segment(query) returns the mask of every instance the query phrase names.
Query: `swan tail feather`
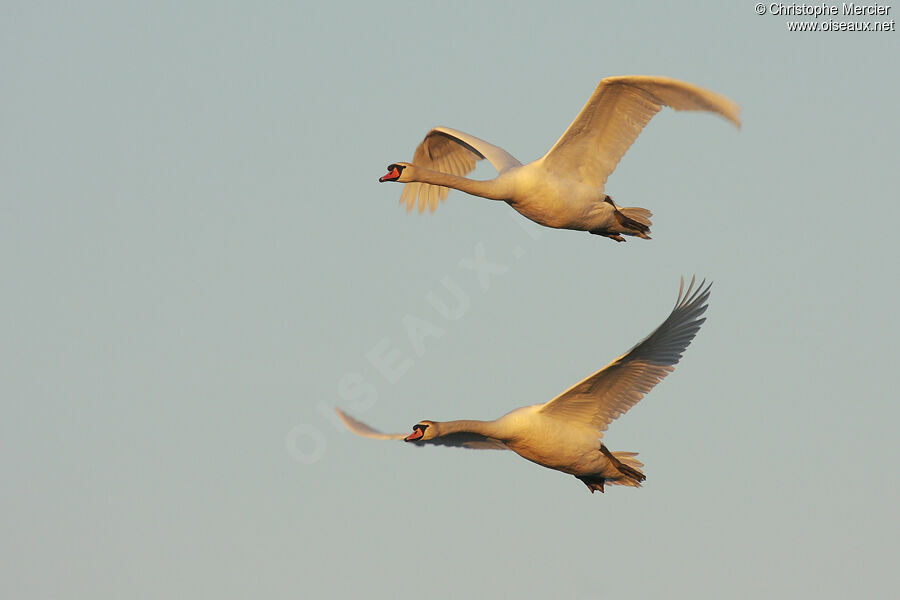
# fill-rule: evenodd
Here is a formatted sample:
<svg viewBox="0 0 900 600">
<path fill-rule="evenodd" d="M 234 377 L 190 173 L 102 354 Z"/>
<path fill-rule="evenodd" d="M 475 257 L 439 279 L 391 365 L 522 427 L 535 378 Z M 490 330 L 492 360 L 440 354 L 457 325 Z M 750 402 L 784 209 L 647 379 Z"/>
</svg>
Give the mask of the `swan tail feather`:
<svg viewBox="0 0 900 600">
<path fill-rule="evenodd" d="M 624 242 L 622 235 L 634 236 L 644 239 L 650 239 L 651 211 L 638 207 L 618 207 L 608 195 L 602 200 L 613 208 L 613 220 L 608 222 L 601 228 L 590 230 L 590 233 L 610 238 L 618 242 Z"/>
<path fill-rule="evenodd" d="M 650 229 L 651 224 L 650 217 L 652 214 L 649 210 L 638 207 L 616 208 L 614 214 L 616 219 L 622 230 L 620 233 L 631 235 L 645 239 L 649 239 Z"/>
</svg>

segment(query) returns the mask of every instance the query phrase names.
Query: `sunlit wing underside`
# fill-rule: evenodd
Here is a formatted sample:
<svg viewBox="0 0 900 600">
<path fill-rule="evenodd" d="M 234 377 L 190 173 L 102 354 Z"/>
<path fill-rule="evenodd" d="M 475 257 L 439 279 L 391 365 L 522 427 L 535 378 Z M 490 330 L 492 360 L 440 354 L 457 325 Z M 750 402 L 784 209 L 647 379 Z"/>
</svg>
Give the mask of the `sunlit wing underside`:
<svg viewBox="0 0 900 600">
<path fill-rule="evenodd" d="M 694 289 L 694 278 L 685 292 L 683 279 L 675 307 L 667 319 L 652 333 L 628 352 L 614 360 L 601 370 L 579 382 L 543 406 L 541 412 L 548 415 L 589 425 L 601 432 L 606 430 L 609 424 L 633 406 L 674 368 L 706 319 L 701 316 L 706 312 L 711 284 L 705 287 L 703 282 Z"/>
<path fill-rule="evenodd" d="M 597 187 L 602 187 L 624 154 L 653 116 L 664 106 L 679 110 L 709 111 L 720 115 L 740 128 L 739 106 L 726 97 L 694 85 L 665 77 L 649 76 L 622 76 L 607 78 L 601 81 L 583 108 L 561 137 L 542 159 L 547 169 L 561 176 L 574 178 L 583 183 Z"/>
<path fill-rule="evenodd" d="M 416 149 L 412 161 L 413 165 L 457 176 L 464 176 L 474 170 L 476 161 L 487 158 L 499 173 L 522 164 L 505 150 L 476 137 L 447 127 L 435 127 L 426 136 Z M 432 213 L 440 202 L 445 200 L 449 191 L 447 187 L 424 183 L 413 182 L 405 184 L 400 199 L 400 204 L 405 206 L 408 213 L 417 205 L 419 214 L 423 212 L 427 206 Z"/>
</svg>

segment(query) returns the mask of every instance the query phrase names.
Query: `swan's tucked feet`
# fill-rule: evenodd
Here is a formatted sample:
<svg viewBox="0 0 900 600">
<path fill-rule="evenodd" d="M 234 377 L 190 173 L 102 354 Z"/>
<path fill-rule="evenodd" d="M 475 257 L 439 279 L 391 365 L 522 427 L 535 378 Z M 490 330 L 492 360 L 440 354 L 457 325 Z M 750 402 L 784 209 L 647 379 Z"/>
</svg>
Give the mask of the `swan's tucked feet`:
<svg viewBox="0 0 900 600">
<path fill-rule="evenodd" d="M 647 225 L 627 216 L 620 210 L 616 208 L 614 215 L 619 225 L 623 229 L 619 230 L 624 233 L 645 239 L 649 239 L 650 227 Z"/>
<path fill-rule="evenodd" d="M 646 476 L 636 469 L 624 464 L 618 459 L 601 443 L 600 450 L 604 455 L 621 474 L 639 483 L 645 480 Z"/>
<path fill-rule="evenodd" d="M 601 477 L 575 476 L 580 480 L 585 483 L 592 493 L 599 491 L 604 494 L 604 487 L 605 479 Z"/>
<path fill-rule="evenodd" d="M 652 213 L 648 210 L 637 207 L 630 207 L 622 208 L 618 207 L 609 195 L 604 195 L 602 202 L 612 206 L 615 223 L 607 223 L 606 227 L 590 230 L 591 234 L 599 235 L 620 242 L 626 241 L 621 234 L 639 237 L 643 239 L 650 239 L 650 217 Z"/>
</svg>

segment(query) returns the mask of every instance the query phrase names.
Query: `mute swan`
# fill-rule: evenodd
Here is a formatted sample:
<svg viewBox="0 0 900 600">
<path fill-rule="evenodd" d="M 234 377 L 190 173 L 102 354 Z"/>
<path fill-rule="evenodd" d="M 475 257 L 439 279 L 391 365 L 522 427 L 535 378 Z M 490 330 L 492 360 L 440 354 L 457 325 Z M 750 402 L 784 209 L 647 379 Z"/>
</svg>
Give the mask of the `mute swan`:
<svg viewBox="0 0 900 600">
<path fill-rule="evenodd" d="M 409 435 L 382 433 L 336 409 L 338 416 L 350 431 L 361 436 L 377 439 L 403 440 L 418 445 L 428 444 L 483 449 L 508 449 L 539 465 L 573 475 L 585 483 L 592 493 L 597 490 L 603 492 L 605 483 L 638 487 L 645 477 L 639 468 L 643 466 L 632 452 L 610 452 L 600 440 L 611 421 L 625 413 L 673 369 L 705 320 L 702 316 L 706 310 L 711 285 L 704 287 L 705 280 L 695 290 L 693 277 L 686 291 L 682 280 L 676 305 L 666 320 L 652 333 L 629 351 L 547 403 L 518 408 L 493 421 L 464 420 L 443 422 L 424 420 L 417 423 Z"/>
<path fill-rule="evenodd" d="M 587 231 L 623 242 L 622 234 L 649 239 L 651 211 L 641 208 L 619 208 L 604 191 L 606 180 L 646 124 L 664 105 L 679 110 L 702 110 L 718 113 L 740 128 L 739 107 L 724 96 L 675 79 L 651 76 L 620 76 L 603 79 L 578 115 L 555 145 L 542 157 L 525 165 L 501 148 L 468 134 L 445 127 L 434 127 L 416 149 L 411 163 L 399 162 L 388 165 L 388 173 L 378 180 L 407 183 L 399 199 L 409 212 L 417 202 L 420 214 L 427 205 L 432 213 L 452 188 L 477 196 L 504 201 L 530 220 L 549 227 Z M 462 177 L 474 169 L 476 161 L 486 157 L 499 174 L 494 180 L 478 181 Z"/>
</svg>

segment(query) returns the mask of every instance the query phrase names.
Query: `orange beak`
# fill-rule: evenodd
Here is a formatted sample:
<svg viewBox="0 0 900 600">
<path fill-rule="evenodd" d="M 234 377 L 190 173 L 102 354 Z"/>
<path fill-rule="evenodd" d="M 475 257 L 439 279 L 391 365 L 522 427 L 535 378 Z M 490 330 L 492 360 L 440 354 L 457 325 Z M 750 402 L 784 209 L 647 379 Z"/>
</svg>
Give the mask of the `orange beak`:
<svg viewBox="0 0 900 600">
<path fill-rule="evenodd" d="M 424 436 L 423 429 L 415 429 L 411 434 L 404 438 L 404 441 L 408 442 L 416 440 Z"/>
<path fill-rule="evenodd" d="M 379 178 L 379 182 L 393 181 L 399 178 L 400 174 L 399 170 L 395 166 L 390 172 L 383 176 Z"/>
</svg>

